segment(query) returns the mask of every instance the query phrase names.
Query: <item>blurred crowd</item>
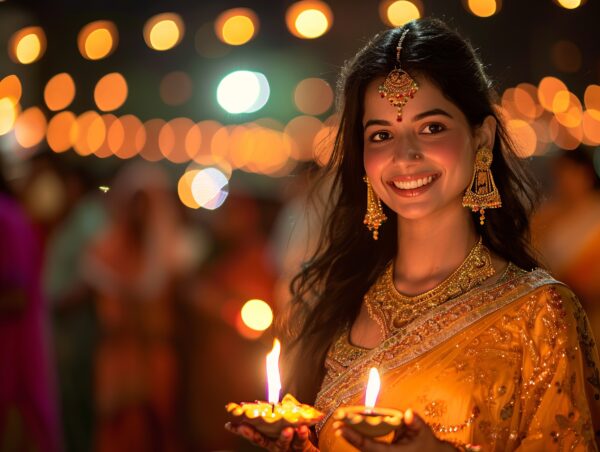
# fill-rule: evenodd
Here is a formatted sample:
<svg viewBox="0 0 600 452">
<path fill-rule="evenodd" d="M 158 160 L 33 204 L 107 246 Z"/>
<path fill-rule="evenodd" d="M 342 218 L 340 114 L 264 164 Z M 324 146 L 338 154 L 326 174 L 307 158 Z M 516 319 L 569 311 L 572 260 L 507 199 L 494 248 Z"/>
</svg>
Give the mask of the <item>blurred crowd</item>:
<svg viewBox="0 0 600 452">
<path fill-rule="evenodd" d="M 246 299 L 265 299 L 277 314 L 289 296 L 288 283 L 311 247 L 322 209 L 318 202 L 307 208 L 305 197 L 311 182 L 305 170 L 282 181 L 276 196 L 260 198 L 243 189 L 232 192 L 222 207 L 213 211 L 188 209 L 178 201 L 171 171 L 164 166 L 137 161 L 124 164 L 107 183 L 81 164 L 52 153 L 40 153 L 27 162 L 26 171 L 4 161 L 0 176 L 0 451 L 155 451 L 254 450 L 224 430 L 226 402 L 265 399 L 264 357 L 271 344 L 272 332 L 256 333 L 240 323 L 240 310 Z M 534 242 L 545 265 L 579 295 L 599 338 L 600 334 L 600 186 L 591 151 L 580 149 L 551 156 L 546 197 L 532 220 Z"/>
</svg>

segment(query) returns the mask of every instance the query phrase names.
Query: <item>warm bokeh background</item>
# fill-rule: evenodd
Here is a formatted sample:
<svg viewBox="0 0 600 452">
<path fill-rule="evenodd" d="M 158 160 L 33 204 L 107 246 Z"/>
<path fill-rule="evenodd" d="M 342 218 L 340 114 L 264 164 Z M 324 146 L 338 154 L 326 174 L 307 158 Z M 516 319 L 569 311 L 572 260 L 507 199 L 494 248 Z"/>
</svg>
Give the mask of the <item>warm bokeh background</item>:
<svg viewBox="0 0 600 452">
<path fill-rule="evenodd" d="M 600 8 L 596 0 L 509 0 L 231 1 L 66 1 L 0 0 L 0 394 L 0 450 L 135 451 L 254 450 L 223 429 L 226 402 L 266 398 L 264 359 L 272 344 L 272 319 L 286 303 L 288 283 L 313 241 L 319 218 L 306 216 L 307 172 L 326 161 L 336 127 L 334 92 L 339 67 L 376 31 L 423 16 L 442 17 L 473 41 L 497 87 L 499 105 L 521 151 L 542 183 L 547 198 L 533 220 L 535 242 L 546 264 L 577 291 L 600 335 L 600 198 L 598 194 L 600 163 L 600 54 L 596 34 Z"/>
</svg>

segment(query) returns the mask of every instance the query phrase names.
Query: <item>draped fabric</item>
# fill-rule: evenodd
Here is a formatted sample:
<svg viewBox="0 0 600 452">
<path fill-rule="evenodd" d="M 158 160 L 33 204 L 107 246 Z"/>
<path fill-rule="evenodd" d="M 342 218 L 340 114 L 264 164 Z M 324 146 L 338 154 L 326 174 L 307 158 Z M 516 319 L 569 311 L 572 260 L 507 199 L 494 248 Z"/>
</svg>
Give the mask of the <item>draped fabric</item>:
<svg viewBox="0 0 600 452">
<path fill-rule="evenodd" d="M 404 410 L 410 407 L 425 419 L 439 438 L 457 444 L 481 445 L 483 451 L 596 450 L 600 423 L 600 379 L 598 371 L 598 354 L 588 322 L 579 302 L 570 290 L 540 269 L 529 272 L 520 272 L 490 287 L 480 287 L 435 308 L 387 338 L 376 349 L 366 350 L 350 344 L 347 330 L 331 345 L 326 362 L 326 376 L 316 402 L 317 408 L 325 412 L 327 417 L 317 426 L 321 451 L 350 451 L 355 449 L 334 433 L 331 416 L 338 406 L 363 405 L 368 369 L 374 366 L 381 372 L 381 391 L 376 405 Z"/>
</svg>

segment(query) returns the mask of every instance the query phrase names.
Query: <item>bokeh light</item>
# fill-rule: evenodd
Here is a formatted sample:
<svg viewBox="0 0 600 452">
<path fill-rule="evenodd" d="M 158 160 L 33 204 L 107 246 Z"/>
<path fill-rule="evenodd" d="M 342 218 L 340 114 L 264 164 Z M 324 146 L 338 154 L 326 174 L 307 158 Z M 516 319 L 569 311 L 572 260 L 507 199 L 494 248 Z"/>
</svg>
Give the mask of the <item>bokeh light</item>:
<svg viewBox="0 0 600 452">
<path fill-rule="evenodd" d="M 106 158 L 114 155 L 109 145 L 108 132 L 113 123 L 119 119 L 113 114 L 107 113 L 100 116 L 93 121 L 90 127 L 91 133 L 99 139 L 103 134 L 104 138 L 99 147 L 94 150 L 94 156 L 101 158 Z"/>
<path fill-rule="evenodd" d="M 466 5 L 469 12 L 478 17 L 484 18 L 491 17 L 499 11 L 501 7 L 501 0 L 467 0 Z"/>
<path fill-rule="evenodd" d="M 334 96 L 332 88 L 325 80 L 318 78 L 307 78 L 298 83 L 294 91 L 294 103 L 300 112 L 310 115 L 319 115 L 324 113 L 332 107 Z"/>
<path fill-rule="evenodd" d="M 174 163 L 182 163 L 191 160 L 186 149 L 186 139 L 189 132 L 195 124 L 190 118 L 179 117 L 171 120 L 164 125 L 160 132 L 158 141 L 161 152 L 165 158 Z"/>
<path fill-rule="evenodd" d="M 164 76 L 160 83 L 160 96 L 164 103 L 171 106 L 178 106 L 183 104 L 189 100 L 192 95 L 193 84 L 190 76 L 186 73 L 182 71 L 173 71 Z"/>
<path fill-rule="evenodd" d="M 15 138 L 21 147 L 26 148 L 31 148 L 39 144 L 45 137 L 47 125 L 47 120 L 41 109 L 37 107 L 30 107 L 22 112 L 17 118 L 14 125 Z"/>
<path fill-rule="evenodd" d="M 249 41 L 255 36 L 258 29 L 259 23 L 257 15 L 251 10 L 247 8 L 235 8 L 222 12 L 215 21 L 215 32 L 219 39 L 223 42 L 230 45 L 235 46 L 243 45 Z"/>
<path fill-rule="evenodd" d="M 556 3 L 562 7 L 566 9 L 575 9 L 582 5 L 584 1 L 580 0 L 556 0 Z"/>
<path fill-rule="evenodd" d="M 137 155 L 143 147 L 146 139 L 145 130 L 141 121 L 134 115 L 128 114 L 118 118 L 118 121 L 114 121 L 109 129 L 108 134 L 109 147 L 115 156 L 124 159 L 128 159 Z"/>
<path fill-rule="evenodd" d="M 380 3 L 379 12 L 382 21 L 387 24 L 394 27 L 401 26 L 412 20 L 422 17 L 423 13 L 423 7 L 420 1 L 396 0 L 385 0 Z"/>
<path fill-rule="evenodd" d="M 583 135 L 583 129 L 581 126 L 573 128 L 568 128 L 559 123 L 555 117 L 550 119 L 549 125 L 550 135 L 553 142 L 559 147 L 566 150 L 574 150 L 582 143 Z"/>
<path fill-rule="evenodd" d="M 199 169 L 192 169 L 190 170 L 186 170 L 180 178 L 178 182 L 177 189 L 178 196 L 183 205 L 187 207 L 193 209 L 197 209 L 201 206 L 197 203 L 192 194 L 191 187 L 192 182 L 195 176 L 199 171 Z"/>
<path fill-rule="evenodd" d="M 73 78 L 67 73 L 59 73 L 52 77 L 45 86 L 44 93 L 44 100 L 49 110 L 54 111 L 62 110 L 68 107 L 74 99 L 76 90 Z"/>
<path fill-rule="evenodd" d="M 313 143 L 316 136 L 323 126 L 322 122 L 318 118 L 303 115 L 296 117 L 289 121 L 283 132 L 292 140 L 291 157 L 299 161 L 307 161 L 313 159 Z"/>
<path fill-rule="evenodd" d="M 331 28 L 333 21 L 333 14 L 330 8 L 325 2 L 314 0 L 300 0 L 290 5 L 286 12 L 286 24 L 289 30 L 294 36 L 305 39 L 314 39 L 323 35 Z"/>
<path fill-rule="evenodd" d="M 251 299 L 244 304 L 241 310 L 241 318 L 246 326 L 256 331 L 263 331 L 269 328 L 273 321 L 273 312 L 270 306 L 265 301 L 257 299 Z"/>
<path fill-rule="evenodd" d="M 160 149 L 159 142 L 160 131 L 167 122 L 161 119 L 150 119 L 144 123 L 144 131 L 145 141 L 139 153 L 142 158 L 150 162 L 157 162 L 165 158 Z"/>
<path fill-rule="evenodd" d="M 116 26 L 112 21 L 101 20 L 90 23 L 83 27 L 79 33 L 77 41 L 79 50 L 83 57 L 90 60 L 98 60 L 107 57 L 115 50 L 118 43 L 118 34 Z"/>
<path fill-rule="evenodd" d="M 217 90 L 217 100 L 219 104 L 223 109 L 232 114 L 247 113 L 252 113 L 262 108 L 267 102 L 269 98 L 270 92 L 269 84 L 264 74 L 248 71 L 236 71 L 224 77 L 219 84 Z"/>
<path fill-rule="evenodd" d="M 9 54 L 12 60 L 18 63 L 25 64 L 30 64 L 40 59 L 43 55 L 46 49 L 46 35 L 41 27 L 34 26 L 24 28 L 14 33 L 11 38 L 9 44 Z"/>
<path fill-rule="evenodd" d="M 552 45 L 550 54 L 552 63 L 559 71 L 567 73 L 574 73 L 580 70 L 582 63 L 582 53 L 578 46 L 572 42 L 567 40 L 560 40 Z"/>
<path fill-rule="evenodd" d="M 145 23 L 143 33 L 146 44 L 151 48 L 158 51 L 166 51 L 176 46 L 182 40 L 184 33 L 184 24 L 182 18 L 178 14 L 172 13 L 164 13 L 153 16 Z"/>
<path fill-rule="evenodd" d="M 538 99 L 543 108 L 549 111 L 554 112 L 553 107 L 555 96 L 560 92 L 568 91 L 567 87 L 562 81 L 555 77 L 547 76 L 540 81 L 538 85 Z"/>
<path fill-rule="evenodd" d="M 104 111 L 112 111 L 117 109 L 123 105 L 127 98 L 128 92 L 127 82 L 121 74 L 117 72 L 113 72 L 102 77 L 97 83 L 94 90 L 94 100 L 99 110 Z"/>
<path fill-rule="evenodd" d="M 6 76 L 0 80 L 0 99 L 5 98 L 10 99 L 12 103 L 16 105 L 20 101 L 22 94 L 22 85 L 20 80 L 17 75 L 12 74 Z"/>
<path fill-rule="evenodd" d="M 514 105 L 519 114 L 528 119 L 531 120 L 538 118 L 543 113 L 543 109 L 537 102 L 537 89 L 534 85 L 527 83 L 521 83 L 513 90 L 513 99 Z"/>
<path fill-rule="evenodd" d="M 595 110 L 600 113 L 600 86 L 593 84 L 587 87 L 584 94 L 584 102 L 586 109 L 591 110 Z"/>
<path fill-rule="evenodd" d="M 80 156 L 87 156 L 93 153 L 103 143 L 105 136 L 105 130 L 100 129 L 100 137 L 98 134 L 97 120 L 101 116 L 95 111 L 90 110 L 85 112 L 78 116 L 75 122 L 70 129 L 70 140 L 72 143 L 73 148 Z M 92 124 L 94 124 L 94 128 L 92 128 Z"/>
<path fill-rule="evenodd" d="M 67 151 L 72 146 L 71 133 L 71 129 L 73 128 L 77 118 L 71 111 L 62 111 L 51 118 L 48 124 L 47 134 L 46 138 L 48 145 L 53 151 L 58 153 Z"/>
<path fill-rule="evenodd" d="M 228 180 L 225 174 L 216 168 L 209 167 L 200 170 L 195 173 L 190 186 L 192 195 L 197 204 L 201 207 L 210 210 L 216 209 L 222 205 L 228 196 Z"/>
<path fill-rule="evenodd" d="M 0 136 L 6 134 L 12 130 L 13 128 L 19 112 L 19 108 L 17 104 L 14 103 L 12 99 L 8 97 L 3 97 L 5 98 L 0 98 Z"/>
</svg>

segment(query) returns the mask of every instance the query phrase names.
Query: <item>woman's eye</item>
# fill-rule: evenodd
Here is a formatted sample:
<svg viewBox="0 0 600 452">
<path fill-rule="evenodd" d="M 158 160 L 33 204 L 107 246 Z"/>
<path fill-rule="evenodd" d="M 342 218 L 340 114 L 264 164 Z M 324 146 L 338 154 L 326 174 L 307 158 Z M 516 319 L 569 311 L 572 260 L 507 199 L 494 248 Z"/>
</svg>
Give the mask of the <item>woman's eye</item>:
<svg viewBox="0 0 600 452">
<path fill-rule="evenodd" d="M 427 124 L 422 130 L 421 133 L 426 134 L 436 134 L 441 132 L 445 130 L 446 129 L 444 125 L 437 123 Z"/>
<path fill-rule="evenodd" d="M 390 133 L 386 131 L 380 131 L 373 133 L 370 137 L 370 141 L 375 142 L 381 142 L 387 140 L 391 137 Z"/>
</svg>

